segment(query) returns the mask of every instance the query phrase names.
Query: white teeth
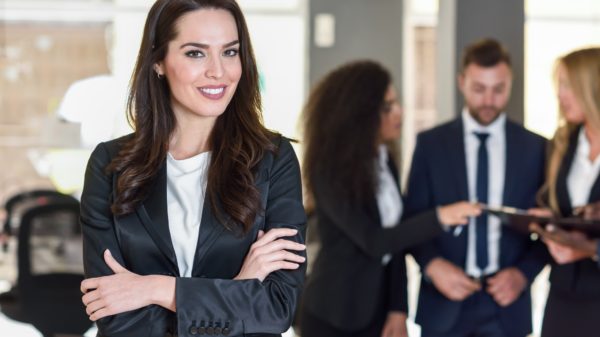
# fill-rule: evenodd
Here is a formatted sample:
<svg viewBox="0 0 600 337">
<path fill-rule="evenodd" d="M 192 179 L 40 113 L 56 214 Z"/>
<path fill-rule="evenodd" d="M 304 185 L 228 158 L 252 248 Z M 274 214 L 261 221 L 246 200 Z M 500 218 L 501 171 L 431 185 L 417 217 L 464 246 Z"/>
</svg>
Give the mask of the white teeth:
<svg viewBox="0 0 600 337">
<path fill-rule="evenodd" d="M 201 88 L 200 90 L 205 93 L 212 95 L 216 95 L 222 93 L 224 89 L 224 87 L 220 87 L 222 88 Z"/>
</svg>

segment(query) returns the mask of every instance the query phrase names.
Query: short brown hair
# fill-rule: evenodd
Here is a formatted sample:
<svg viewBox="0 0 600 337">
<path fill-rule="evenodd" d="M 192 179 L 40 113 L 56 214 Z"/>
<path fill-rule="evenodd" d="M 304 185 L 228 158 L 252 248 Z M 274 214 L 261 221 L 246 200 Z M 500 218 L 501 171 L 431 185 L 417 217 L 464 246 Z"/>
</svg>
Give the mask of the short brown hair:
<svg viewBox="0 0 600 337">
<path fill-rule="evenodd" d="M 494 39 L 486 38 L 473 43 L 465 47 L 461 64 L 461 73 L 463 73 L 469 64 L 475 64 L 482 67 L 492 67 L 503 62 L 507 64 L 511 68 L 511 60 L 508 52 L 501 43 Z"/>
</svg>

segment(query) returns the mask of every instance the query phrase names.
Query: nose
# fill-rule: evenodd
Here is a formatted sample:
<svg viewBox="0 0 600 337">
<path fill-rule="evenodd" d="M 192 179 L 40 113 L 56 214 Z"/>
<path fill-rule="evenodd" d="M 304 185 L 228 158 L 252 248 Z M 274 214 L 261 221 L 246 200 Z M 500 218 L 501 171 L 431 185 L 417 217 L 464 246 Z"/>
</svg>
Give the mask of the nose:
<svg viewBox="0 0 600 337">
<path fill-rule="evenodd" d="M 485 106 L 490 106 L 493 104 L 494 100 L 494 94 L 490 92 L 486 92 L 484 95 L 483 100 L 485 102 L 483 102 Z"/>
<path fill-rule="evenodd" d="M 217 79 L 222 77 L 224 72 L 222 61 L 219 57 L 209 57 L 209 58 L 206 70 L 206 75 L 207 77 Z"/>
</svg>

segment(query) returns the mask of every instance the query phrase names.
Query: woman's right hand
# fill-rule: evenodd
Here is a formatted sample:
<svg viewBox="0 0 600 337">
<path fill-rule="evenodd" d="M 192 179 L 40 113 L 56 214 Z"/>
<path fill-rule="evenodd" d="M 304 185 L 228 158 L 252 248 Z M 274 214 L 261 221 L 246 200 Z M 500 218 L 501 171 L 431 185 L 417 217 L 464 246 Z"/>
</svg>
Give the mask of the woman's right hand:
<svg viewBox="0 0 600 337">
<path fill-rule="evenodd" d="M 473 203 L 465 201 L 461 201 L 455 203 L 444 206 L 438 207 L 438 218 L 441 224 L 447 226 L 466 225 L 469 221 L 469 217 L 475 217 L 481 215 L 481 204 Z"/>
<path fill-rule="evenodd" d="M 307 247 L 303 244 L 282 238 L 296 235 L 298 230 L 287 228 L 274 228 L 267 232 L 259 231 L 257 239 L 252 245 L 246 257 L 239 273 L 234 279 L 236 280 L 251 279 L 258 279 L 262 282 L 271 272 L 282 269 L 292 270 L 298 268 L 300 264 L 305 262 L 306 258 L 289 251 L 304 251 Z"/>
</svg>

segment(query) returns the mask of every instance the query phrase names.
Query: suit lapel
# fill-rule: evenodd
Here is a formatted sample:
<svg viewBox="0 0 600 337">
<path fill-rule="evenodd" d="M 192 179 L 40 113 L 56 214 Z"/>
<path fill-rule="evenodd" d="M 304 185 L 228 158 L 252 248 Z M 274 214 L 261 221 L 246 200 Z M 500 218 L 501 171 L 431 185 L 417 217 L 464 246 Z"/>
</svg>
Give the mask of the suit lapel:
<svg viewBox="0 0 600 337">
<path fill-rule="evenodd" d="M 506 120 L 505 129 L 505 172 L 502 203 L 504 205 L 514 205 L 514 192 L 517 190 L 519 173 L 518 174 L 519 163 L 521 163 L 521 159 L 518 155 L 523 151 L 519 151 L 519 141 L 515 126 L 508 120 Z"/>
<path fill-rule="evenodd" d="M 556 181 L 556 192 L 561 213 L 564 216 L 570 216 L 572 212 L 572 206 L 569 191 L 567 185 L 568 173 L 575 157 L 575 152 L 577 148 L 578 138 L 580 128 L 576 128 L 570 136 L 569 141 L 569 145 L 559 169 Z"/>
<path fill-rule="evenodd" d="M 150 186 L 148 197 L 136 211 L 146 229 L 160 250 L 168 259 L 174 269 L 177 270 L 177 275 L 179 275 L 178 267 L 175 253 L 170 235 L 167 209 L 166 172 L 166 164 L 162 165 L 152 186 Z"/>
<path fill-rule="evenodd" d="M 225 228 L 217 219 L 212 209 L 208 194 L 206 193 L 202 211 L 201 222 L 195 256 L 194 259 L 192 271 L 192 276 L 198 276 L 198 272 L 203 258 L 209 249 L 216 240 L 223 232 Z"/>
<path fill-rule="evenodd" d="M 466 159 L 464 137 L 464 130 L 462 120 L 463 119 L 459 118 L 456 121 L 450 124 L 450 132 L 446 133 L 446 138 L 444 142 L 446 146 L 446 150 L 449 155 L 448 156 L 449 164 L 452 170 L 454 176 L 458 193 L 458 200 L 469 200 L 467 176 Z"/>
</svg>

